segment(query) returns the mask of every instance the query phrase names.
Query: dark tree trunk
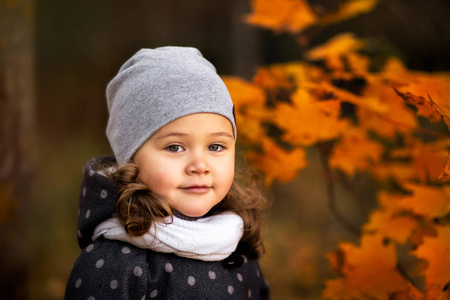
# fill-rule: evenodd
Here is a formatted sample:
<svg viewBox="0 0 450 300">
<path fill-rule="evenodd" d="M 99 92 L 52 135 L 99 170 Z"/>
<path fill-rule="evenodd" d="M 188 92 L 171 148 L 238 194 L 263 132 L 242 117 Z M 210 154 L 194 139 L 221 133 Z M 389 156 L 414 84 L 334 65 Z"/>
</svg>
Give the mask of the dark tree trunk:
<svg viewBox="0 0 450 300">
<path fill-rule="evenodd" d="M 0 0 L 0 250 L 0 290 L 2 299 L 27 299 L 27 281 L 28 258 L 27 251 L 27 222 L 26 211 L 31 183 L 31 173 L 34 157 L 34 141 L 33 56 L 33 0 L 18 0 L 14 1 Z"/>
</svg>

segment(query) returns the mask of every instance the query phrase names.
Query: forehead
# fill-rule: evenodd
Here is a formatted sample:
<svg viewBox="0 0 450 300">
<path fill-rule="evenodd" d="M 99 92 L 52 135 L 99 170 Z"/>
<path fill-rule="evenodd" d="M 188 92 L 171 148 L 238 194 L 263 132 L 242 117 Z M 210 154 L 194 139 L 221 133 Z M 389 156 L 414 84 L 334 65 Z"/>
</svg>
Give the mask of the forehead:
<svg viewBox="0 0 450 300">
<path fill-rule="evenodd" d="M 221 115 L 213 113 L 197 113 L 185 116 L 184 116 L 169 123 L 159 129 L 154 135 L 161 135 L 166 134 L 169 132 L 174 132 L 194 134 L 199 133 L 209 133 L 213 134 L 218 133 L 225 133 L 229 135 L 234 136 L 233 129 L 231 122 L 225 117 Z"/>
</svg>

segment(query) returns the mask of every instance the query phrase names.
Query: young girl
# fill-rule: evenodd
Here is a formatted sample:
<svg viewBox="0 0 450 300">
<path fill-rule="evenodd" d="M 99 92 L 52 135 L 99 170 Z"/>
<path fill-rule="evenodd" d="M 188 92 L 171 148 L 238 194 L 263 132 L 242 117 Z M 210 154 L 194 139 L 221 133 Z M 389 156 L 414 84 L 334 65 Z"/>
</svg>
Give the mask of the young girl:
<svg viewBox="0 0 450 300">
<path fill-rule="evenodd" d="M 78 228 L 78 239 L 82 252 L 75 264 L 67 284 L 65 299 L 268 299 L 268 289 L 257 260 L 262 254 L 260 211 L 266 206 L 266 201 L 259 192 L 256 185 L 246 173 L 239 179 L 235 170 L 235 151 L 236 129 L 233 103 L 225 86 L 212 65 L 194 48 L 165 47 L 154 49 L 143 49 L 126 62 L 107 88 L 109 116 L 107 135 L 115 156 L 96 159 L 86 162 L 80 197 Z"/>
</svg>

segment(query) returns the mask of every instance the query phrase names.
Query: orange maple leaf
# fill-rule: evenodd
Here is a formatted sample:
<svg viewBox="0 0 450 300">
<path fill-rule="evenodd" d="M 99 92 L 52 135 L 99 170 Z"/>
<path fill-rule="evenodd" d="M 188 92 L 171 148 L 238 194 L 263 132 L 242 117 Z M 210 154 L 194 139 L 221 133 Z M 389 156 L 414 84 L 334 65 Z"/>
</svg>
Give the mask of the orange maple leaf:
<svg viewBox="0 0 450 300">
<path fill-rule="evenodd" d="M 255 106 L 260 107 L 264 106 L 265 102 L 265 94 L 263 90 L 257 86 L 249 82 L 237 77 L 222 77 L 223 80 L 230 94 L 237 111 L 246 106 Z"/>
<path fill-rule="evenodd" d="M 381 208 L 370 214 L 369 221 L 363 227 L 365 232 L 374 232 L 388 238 L 401 244 L 405 243 L 411 235 L 414 229 L 418 226 L 419 222 L 410 214 L 408 214 L 397 207 L 403 198 L 403 196 L 391 194 L 384 192 L 380 192 L 378 195 L 378 200 L 380 204 Z"/>
<path fill-rule="evenodd" d="M 443 187 L 441 188 L 424 185 L 420 185 L 405 183 L 403 187 L 412 192 L 412 195 L 406 196 L 398 203 L 398 207 L 412 212 L 417 215 L 423 216 L 425 218 L 431 219 L 446 216 L 450 211 L 450 187 Z"/>
<path fill-rule="evenodd" d="M 450 73 L 438 73 L 434 74 L 407 70 L 403 64 L 397 59 L 393 58 L 388 61 L 382 74 L 384 78 L 390 81 L 390 83 L 400 97 L 417 108 L 417 114 L 433 121 L 440 121 L 442 118 L 450 129 L 450 103 L 449 99 L 450 89 Z"/>
<path fill-rule="evenodd" d="M 307 1 L 301 0 L 252 0 L 252 13 L 247 18 L 247 22 L 277 31 L 288 31 L 293 33 L 297 33 L 316 23 L 317 17 L 311 8 Z"/>
<path fill-rule="evenodd" d="M 345 70 L 345 65 L 342 60 L 342 56 L 355 52 L 361 49 L 364 45 L 363 41 L 356 39 L 353 33 L 343 33 L 332 38 L 324 44 L 316 47 L 310 50 L 306 54 L 306 58 L 313 61 L 318 60 L 324 60 L 329 68 L 333 70 Z"/>
<path fill-rule="evenodd" d="M 341 132 L 348 126 L 348 122 L 339 118 L 340 110 L 340 103 L 338 100 L 320 101 L 314 100 L 312 95 L 305 88 L 299 88 L 292 96 L 292 104 L 279 103 L 275 109 L 275 114 L 273 122 L 279 127 L 286 131 L 282 138 L 286 141 L 295 145 L 309 146 L 320 141 L 330 140 L 338 137 Z"/>
<path fill-rule="evenodd" d="M 389 179 L 393 179 L 399 182 L 403 182 L 416 179 L 417 177 L 412 166 L 410 164 L 398 162 L 391 162 L 389 163 L 381 163 L 373 167 L 371 171 L 378 179 L 385 181 Z"/>
<path fill-rule="evenodd" d="M 354 17 L 358 15 L 372 11 L 377 4 L 378 4 L 379 0 L 350 0 L 345 2 L 341 2 L 341 3 L 337 11 L 333 13 L 324 15 L 320 18 L 320 22 L 325 24 L 334 23 L 340 22 Z"/>
<path fill-rule="evenodd" d="M 361 171 L 366 170 L 371 166 L 379 162 L 384 149 L 381 144 L 367 138 L 366 132 L 360 128 L 354 127 L 350 127 L 342 133 L 342 137 L 334 147 L 329 160 L 331 167 L 339 169 L 348 175 L 353 176 L 357 170 Z"/>
<path fill-rule="evenodd" d="M 422 272 L 425 277 L 425 284 L 426 282 L 425 293 L 426 299 L 449 299 L 450 295 L 449 287 L 450 281 L 450 269 L 448 265 L 450 261 L 450 226 L 439 226 L 437 229 L 437 237 L 425 237 L 423 243 L 415 251 L 411 252 L 418 257 L 424 259 L 428 262 L 427 268 Z"/>
<path fill-rule="evenodd" d="M 324 299 L 369 299 L 388 300 L 393 294 L 402 295 L 407 299 L 421 299 L 421 293 L 404 278 L 397 270 L 397 256 L 395 247 L 392 243 L 386 244 L 382 235 L 370 235 L 366 234 L 361 237 L 360 247 L 344 242 L 339 243 L 340 255 L 343 259 L 343 261 L 340 272 L 345 277 L 326 281 L 326 287 L 321 294 Z"/>
<path fill-rule="evenodd" d="M 418 127 L 416 117 L 413 111 L 407 107 L 406 103 L 400 98 L 396 94 L 392 87 L 384 82 L 383 77 L 372 75 L 365 77 L 367 84 L 364 90 L 361 102 L 366 102 L 365 99 L 377 99 L 372 101 L 373 105 L 358 105 L 357 110 L 358 120 L 362 128 L 373 131 L 379 135 L 391 139 L 395 138 L 396 133 L 406 133 Z"/>
<path fill-rule="evenodd" d="M 263 138 L 261 142 L 263 151 L 263 154 L 252 152 L 248 152 L 246 156 L 253 167 L 264 172 L 266 185 L 270 185 L 274 180 L 285 181 L 289 181 L 295 178 L 299 170 L 307 166 L 305 151 L 301 148 L 298 147 L 291 151 L 287 151 L 283 149 L 274 142 L 268 138 Z"/>
<path fill-rule="evenodd" d="M 415 176 L 412 178 L 418 179 L 422 182 L 431 182 L 439 180 L 439 177 L 442 172 L 442 169 L 445 165 L 447 150 L 450 146 L 450 139 L 442 139 L 429 143 L 423 143 L 417 140 L 412 140 L 408 142 L 405 148 L 391 151 L 390 155 L 394 158 L 408 159 L 412 162 L 408 165 L 413 171 Z"/>
<path fill-rule="evenodd" d="M 450 179 L 450 151 L 449 151 L 446 157 L 446 162 L 444 167 L 442 170 L 440 175 L 438 179 L 444 182 Z"/>
</svg>

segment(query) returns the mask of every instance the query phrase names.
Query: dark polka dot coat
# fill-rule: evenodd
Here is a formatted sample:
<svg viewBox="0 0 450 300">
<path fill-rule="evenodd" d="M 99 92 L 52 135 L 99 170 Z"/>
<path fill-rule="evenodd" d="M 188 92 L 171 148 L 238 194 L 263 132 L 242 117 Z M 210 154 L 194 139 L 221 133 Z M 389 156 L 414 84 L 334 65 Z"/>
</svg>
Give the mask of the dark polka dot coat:
<svg viewBox="0 0 450 300">
<path fill-rule="evenodd" d="M 96 172 L 96 164 L 112 161 L 112 156 L 87 162 L 84 168 L 84 178 L 81 189 L 78 223 L 78 241 L 82 251 L 73 268 L 66 287 L 65 299 L 86 299 L 90 300 L 111 299 L 256 299 L 269 299 L 268 288 L 257 261 L 244 254 L 245 245 L 240 243 L 237 250 L 229 257 L 222 261 L 208 262 L 180 257 L 173 254 L 160 253 L 145 249 L 141 249 L 124 242 L 100 238 L 93 242 L 91 238 L 94 230 L 98 224 L 112 216 L 115 212 L 115 206 L 118 188 L 110 179 Z"/>
</svg>

